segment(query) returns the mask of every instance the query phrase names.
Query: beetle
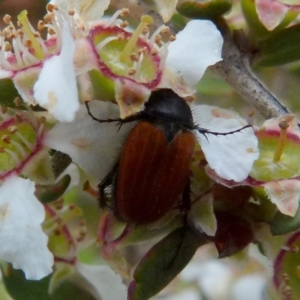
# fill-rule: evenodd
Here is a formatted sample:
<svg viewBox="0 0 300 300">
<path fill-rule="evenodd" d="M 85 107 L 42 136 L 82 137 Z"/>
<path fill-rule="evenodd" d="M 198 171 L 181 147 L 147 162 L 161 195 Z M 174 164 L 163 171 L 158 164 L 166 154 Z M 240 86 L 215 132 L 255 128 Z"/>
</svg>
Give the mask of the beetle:
<svg viewBox="0 0 300 300">
<path fill-rule="evenodd" d="M 182 210 L 189 211 L 190 205 L 189 170 L 196 140 L 192 130 L 196 129 L 203 134 L 227 135 L 241 130 L 251 125 L 245 126 L 238 130 L 225 133 L 218 133 L 209 131 L 194 124 L 192 113 L 188 104 L 171 89 L 160 89 L 152 92 L 142 111 L 124 119 L 118 119 L 100 120 L 94 117 L 90 110 L 87 102 L 86 106 L 89 114 L 94 120 L 101 122 L 119 122 L 120 124 L 137 121 L 137 123 L 128 134 L 120 156 L 115 166 L 102 181 L 99 185 L 100 205 L 103 207 L 107 205 L 105 190 L 108 186 L 112 186 L 112 197 L 113 211 L 117 218 L 124 222 L 137 225 L 149 224 L 160 219 L 168 213 L 176 204 L 181 202 Z"/>
</svg>

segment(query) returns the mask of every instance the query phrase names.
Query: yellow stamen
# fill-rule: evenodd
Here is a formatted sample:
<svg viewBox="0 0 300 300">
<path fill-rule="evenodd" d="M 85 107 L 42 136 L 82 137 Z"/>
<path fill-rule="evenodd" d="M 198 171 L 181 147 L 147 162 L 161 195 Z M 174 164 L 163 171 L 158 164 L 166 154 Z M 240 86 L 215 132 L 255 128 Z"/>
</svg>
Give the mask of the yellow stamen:
<svg viewBox="0 0 300 300">
<path fill-rule="evenodd" d="M 1 138 L 1 140 L 5 143 L 9 144 L 10 143 L 10 139 L 9 136 L 5 135 L 4 134 Z"/>
<path fill-rule="evenodd" d="M 289 126 L 289 124 L 285 121 L 283 121 L 278 124 L 281 130 L 280 133 L 280 135 L 276 151 L 273 158 L 274 162 L 279 162 L 280 159 L 284 149 L 286 143 L 287 137 L 287 129 Z"/>
<path fill-rule="evenodd" d="M 34 34 L 31 29 L 28 18 L 27 17 L 27 11 L 25 10 L 18 15 L 18 19 L 21 24 L 22 24 L 24 32 L 25 32 L 29 40 L 31 40 L 33 49 L 35 50 L 35 55 L 39 60 L 43 60 L 45 56 L 39 43 L 35 37 L 34 38 Z"/>
<path fill-rule="evenodd" d="M 3 19 L 4 23 L 9 24 L 10 24 L 11 20 L 11 16 L 7 14 L 3 17 Z"/>
<path fill-rule="evenodd" d="M 124 63 L 130 60 L 130 56 L 132 51 L 133 50 L 140 35 L 146 27 L 152 23 L 153 21 L 152 17 L 147 15 L 143 15 L 141 18 L 141 22 L 138 26 L 134 33 L 132 35 L 130 39 L 122 52 L 120 56 L 120 61 Z"/>
<path fill-rule="evenodd" d="M 172 34 L 169 38 L 169 42 L 170 41 L 172 42 L 176 40 L 176 37 L 173 35 Z"/>
</svg>

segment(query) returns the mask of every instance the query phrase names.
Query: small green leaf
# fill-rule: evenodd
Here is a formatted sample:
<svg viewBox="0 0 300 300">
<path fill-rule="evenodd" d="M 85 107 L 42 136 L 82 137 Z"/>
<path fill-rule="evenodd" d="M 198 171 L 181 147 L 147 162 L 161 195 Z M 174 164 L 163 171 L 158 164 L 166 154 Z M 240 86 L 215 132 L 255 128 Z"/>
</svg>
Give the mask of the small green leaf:
<svg viewBox="0 0 300 300">
<path fill-rule="evenodd" d="M 207 240 L 192 228 L 188 226 L 177 229 L 171 233 L 155 245 L 149 251 L 139 264 L 134 273 L 134 280 L 130 284 L 128 294 L 128 300 L 146 300 L 156 294 L 166 286 L 189 262 L 199 247 L 207 243 Z"/>
<path fill-rule="evenodd" d="M 300 225 L 300 209 L 298 208 L 296 215 L 293 217 L 283 214 L 279 211 L 276 214 L 274 218 L 271 223 L 271 231 L 272 235 L 282 235 L 288 233 L 297 229 L 299 229 Z"/>
<path fill-rule="evenodd" d="M 97 70 L 92 70 L 88 72 L 93 90 L 93 99 L 95 99 L 103 101 L 114 101 L 115 99 L 115 88 L 114 81 L 113 81 L 107 76 L 105 76 Z"/>
<path fill-rule="evenodd" d="M 66 264 L 58 264 L 57 262 L 55 270 L 52 275 L 49 285 L 49 287 L 48 289 L 50 294 L 53 294 L 54 291 L 68 278 L 72 275 L 73 275 L 75 271 L 74 266 Z"/>
<path fill-rule="evenodd" d="M 203 95 L 214 96 L 224 96 L 232 95 L 233 93 L 233 88 L 223 80 L 219 78 L 214 77 L 205 75 L 199 82 L 196 87 L 198 92 Z"/>
<path fill-rule="evenodd" d="M 38 281 L 26 280 L 22 271 L 16 270 L 10 268 L 10 269 L 3 272 L 3 281 L 5 285 L 8 292 L 14 300 L 64 300 L 68 299 L 77 300 L 96 300 L 92 294 L 86 290 L 82 288 L 85 280 L 81 277 L 77 279 L 80 284 L 76 284 L 75 278 L 71 278 L 75 281 L 66 280 L 50 295 L 48 291 L 49 283 L 52 275 L 50 275 Z"/>
<path fill-rule="evenodd" d="M 232 4 L 232 0 L 193 0 L 195 1 L 187 0 L 179 0 L 176 9 L 179 13 L 187 17 L 197 19 L 214 19 L 221 16 L 226 13 L 231 9 Z"/>
<path fill-rule="evenodd" d="M 259 55 L 256 61 L 256 65 L 266 67 L 271 66 L 275 66 L 284 64 L 296 61 L 300 59 L 300 24 L 298 24 L 282 30 L 274 34 L 260 43 L 259 45 L 260 51 Z"/>
<path fill-rule="evenodd" d="M 1 97 L 0 98 L 0 105 L 6 106 L 9 107 L 15 107 L 14 100 L 19 94 L 13 83 L 14 82 L 10 79 L 1 79 L 0 82 Z"/>
<path fill-rule="evenodd" d="M 35 194 L 38 199 L 43 203 L 49 203 L 54 201 L 60 198 L 64 193 L 68 187 L 71 181 L 71 176 L 67 174 L 61 178 L 55 185 L 42 186 L 38 186 L 38 187 Z"/>
</svg>

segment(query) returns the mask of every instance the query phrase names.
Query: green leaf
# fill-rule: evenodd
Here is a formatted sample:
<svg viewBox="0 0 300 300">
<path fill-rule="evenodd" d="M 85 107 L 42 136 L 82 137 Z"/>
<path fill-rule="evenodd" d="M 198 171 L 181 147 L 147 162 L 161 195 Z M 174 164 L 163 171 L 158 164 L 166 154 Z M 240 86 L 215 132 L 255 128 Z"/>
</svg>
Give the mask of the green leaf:
<svg viewBox="0 0 300 300">
<path fill-rule="evenodd" d="M 39 186 L 38 187 L 35 194 L 38 199 L 43 203 L 49 203 L 54 201 L 60 198 L 64 193 L 68 187 L 71 181 L 71 176 L 67 174 L 61 178 L 55 185 Z"/>
<path fill-rule="evenodd" d="M 298 209 L 295 216 L 293 217 L 283 214 L 279 211 L 276 214 L 274 218 L 271 223 L 271 231 L 272 235 L 282 235 L 288 233 L 297 229 L 300 227 L 300 210 L 298 207 Z"/>
<path fill-rule="evenodd" d="M 48 290 L 51 295 L 67 278 L 74 274 L 75 270 L 73 266 L 68 264 L 64 264 L 62 263 L 60 264 L 56 263 L 56 267 L 54 272 L 53 273 L 50 281 Z"/>
<path fill-rule="evenodd" d="M 233 91 L 233 88 L 223 80 L 219 78 L 213 77 L 209 77 L 208 78 L 207 73 L 199 82 L 196 87 L 197 88 L 197 92 L 203 95 L 214 96 L 225 96 L 232 95 Z"/>
<path fill-rule="evenodd" d="M 260 43 L 259 45 L 260 51 L 258 58 L 256 60 L 256 65 L 266 67 L 271 66 L 275 66 L 284 64 L 296 61 L 300 59 L 300 24 L 295 25 L 280 31 L 274 34 Z"/>
<path fill-rule="evenodd" d="M 14 100 L 18 95 L 20 97 L 18 92 L 13 83 L 11 79 L 1 79 L 0 82 L 0 105 L 3 106 L 11 107 L 15 107 Z"/>
<path fill-rule="evenodd" d="M 232 0 L 193 0 L 195 1 L 187 0 L 179 0 L 176 9 L 179 13 L 187 17 L 197 19 L 214 19 L 219 17 L 228 12 L 231 8 L 232 4 Z"/>
<path fill-rule="evenodd" d="M 179 274 L 184 267 L 188 264 L 199 247 L 207 243 L 207 240 L 192 228 L 188 226 L 185 226 L 177 229 L 171 233 L 155 245 L 149 251 L 141 261 L 134 272 L 134 280 L 130 284 L 128 294 L 128 300 L 146 300 L 156 294 L 166 286 L 175 276 Z"/>
<path fill-rule="evenodd" d="M 8 292 L 14 300 L 64 300 L 68 299 L 77 300 L 96 300 L 92 294 L 86 290 L 82 288 L 84 280 L 83 278 L 80 278 L 80 284 L 78 284 L 74 281 L 66 280 L 55 290 L 53 294 L 49 295 L 48 290 L 49 283 L 51 278 L 51 275 L 48 276 L 39 281 L 26 280 L 22 271 L 11 269 L 9 271 L 3 272 L 3 280 L 5 285 Z"/>
<path fill-rule="evenodd" d="M 103 101 L 114 101 L 115 99 L 115 86 L 114 81 L 113 81 L 107 76 L 105 76 L 97 70 L 92 70 L 88 72 L 93 90 L 93 99 L 95 99 Z"/>
</svg>

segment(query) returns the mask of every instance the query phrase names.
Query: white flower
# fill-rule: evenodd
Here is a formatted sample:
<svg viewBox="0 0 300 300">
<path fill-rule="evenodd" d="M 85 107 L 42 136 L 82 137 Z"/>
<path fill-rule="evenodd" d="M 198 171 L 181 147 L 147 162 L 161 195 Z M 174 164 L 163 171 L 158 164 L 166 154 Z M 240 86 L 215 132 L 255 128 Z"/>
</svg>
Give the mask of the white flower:
<svg viewBox="0 0 300 300">
<path fill-rule="evenodd" d="M 23 11 L 18 17 L 23 33 L 21 36 L 12 23 L 4 30 L 10 34 L 13 51 L 7 53 L 4 46 L 6 42 L 5 37 L 0 37 L 0 78 L 11 78 L 13 81 L 19 93 L 27 104 L 39 105 L 47 109 L 58 121 L 71 121 L 74 117 L 76 112 L 79 108 L 79 103 L 76 78 L 73 61 L 73 56 L 75 48 L 74 40 L 69 22 L 65 19 L 69 17 L 61 12 L 57 21 L 53 18 L 53 24 L 44 25 L 56 30 L 56 35 L 50 37 L 46 42 L 34 32 L 32 27 L 27 18 L 27 12 Z M 26 40 L 30 47 L 25 48 Z"/>
<path fill-rule="evenodd" d="M 0 258 L 12 264 L 14 268 L 23 270 L 27 279 L 32 280 L 38 280 L 46 276 L 52 272 L 52 266 L 54 262 L 53 256 L 47 247 L 48 237 L 43 233 L 41 225 L 45 218 L 45 212 L 43 206 L 34 195 L 34 183 L 27 179 L 23 179 L 13 175 L 6 179 L 0 189 L 0 238 L 1 242 L 0 251 Z"/>
</svg>

